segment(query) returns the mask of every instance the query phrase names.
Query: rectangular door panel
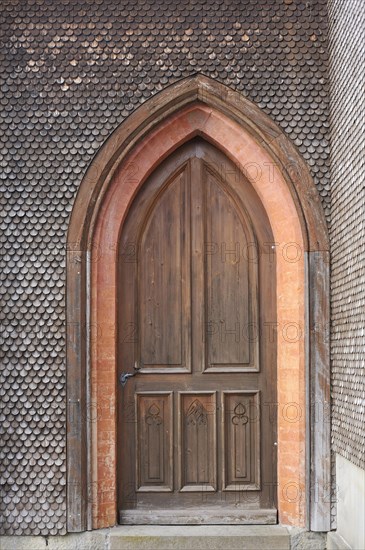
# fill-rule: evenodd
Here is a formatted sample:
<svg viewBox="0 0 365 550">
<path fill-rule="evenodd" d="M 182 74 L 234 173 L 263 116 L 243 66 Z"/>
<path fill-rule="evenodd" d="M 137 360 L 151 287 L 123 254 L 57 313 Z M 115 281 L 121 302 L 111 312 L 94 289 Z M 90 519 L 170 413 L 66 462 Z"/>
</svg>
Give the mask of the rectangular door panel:
<svg viewBox="0 0 365 550">
<path fill-rule="evenodd" d="M 137 491 L 150 492 L 162 491 L 169 492 L 173 490 L 173 469 L 172 465 L 173 451 L 172 392 L 161 393 L 139 392 L 135 394 L 136 412 L 136 443 Z"/>
<path fill-rule="evenodd" d="M 178 398 L 180 470 L 180 491 L 215 491 L 217 475 L 216 470 L 217 453 L 216 440 L 216 392 L 179 392 Z"/>
<path fill-rule="evenodd" d="M 260 489 L 260 458 L 259 454 L 260 448 L 260 425 L 259 392 L 231 391 L 223 391 L 222 398 L 223 446 L 223 490 L 229 491 L 254 490 Z"/>
</svg>

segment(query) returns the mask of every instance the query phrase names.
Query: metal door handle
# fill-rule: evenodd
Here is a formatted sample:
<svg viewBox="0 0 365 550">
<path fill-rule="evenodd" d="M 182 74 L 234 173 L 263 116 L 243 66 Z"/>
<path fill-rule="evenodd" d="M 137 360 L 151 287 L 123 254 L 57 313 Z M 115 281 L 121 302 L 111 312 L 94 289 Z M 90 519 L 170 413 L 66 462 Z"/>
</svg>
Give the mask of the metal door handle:
<svg viewBox="0 0 365 550">
<path fill-rule="evenodd" d="M 121 373 L 119 379 L 120 382 L 123 388 L 125 386 L 129 378 L 133 377 L 139 373 L 140 368 L 137 363 L 137 361 L 136 360 L 134 367 L 134 372 L 132 373 Z"/>
</svg>

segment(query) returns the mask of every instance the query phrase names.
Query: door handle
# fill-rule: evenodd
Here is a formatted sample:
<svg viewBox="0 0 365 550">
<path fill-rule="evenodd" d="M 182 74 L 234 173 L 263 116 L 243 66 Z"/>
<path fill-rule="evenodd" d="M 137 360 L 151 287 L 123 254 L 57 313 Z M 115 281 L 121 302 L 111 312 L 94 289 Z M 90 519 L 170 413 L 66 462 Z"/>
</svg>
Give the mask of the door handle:
<svg viewBox="0 0 365 550">
<path fill-rule="evenodd" d="M 120 383 L 122 386 L 123 387 L 125 386 L 129 378 L 133 377 L 139 373 L 140 368 L 137 363 L 137 360 L 134 365 L 134 372 L 132 373 L 121 373 L 119 379 Z"/>
</svg>

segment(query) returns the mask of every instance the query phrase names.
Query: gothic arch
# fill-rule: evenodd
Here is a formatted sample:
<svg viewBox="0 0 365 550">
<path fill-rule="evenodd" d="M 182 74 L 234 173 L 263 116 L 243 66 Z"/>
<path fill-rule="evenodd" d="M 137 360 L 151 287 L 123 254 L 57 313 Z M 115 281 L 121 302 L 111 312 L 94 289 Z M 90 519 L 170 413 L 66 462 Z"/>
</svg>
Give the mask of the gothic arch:
<svg viewBox="0 0 365 550">
<path fill-rule="evenodd" d="M 296 386 L 289 389 L 282 370 L 278 377 L 279 401 L 282 407 L 294 401 L 303 413 L 296 423 L 290 425 L 279 419 L 279 460 L 282 452 L 282 494 L 279 520 L 284 523 L 309 527 L 313 530 L 326 531 L 331 526 L 328 496 L 330 484 L 329 395 L 329 347 L 327 338 L 329 286 L 328 239 L 325 220 L 317 191 L 305 163 L 287 137 L 260 109 L 236 92 L 206 77 L 196 76 L 170 86 L 137 109 L 108 139 L 92 162 L 82 181 L 71 216 L 67 246 L 67 360 L 68 438 L 67 442 L 68 520 L 69 532 L 111 526 L 116 522 L 116 508 L 113 484 L 115 433 L 115 369 L 114 335 L 109 330 L 100 335 L 106 322 L 113 328 L 113 305 L 115 298 L 115 262 L 118 233 L 137 189 L 158 164 L 180 145 L 198 134 L 211 142 L 244 169 L 256 190 L 268 215 L 278 247 L 278 293 L 281 297 L 281 320 L 295 319 L 303 328 L 303 336 L 294 348 L 283 340 L 278 353 L 278 367 L 292 365 Z M 297 469 L 299 480 L 295 495 L 289 494 L 290 482 L 287 451 L 294 447 L 295 460 L 290 466 Z M 293 241 L 303 253 L 299 261 L 294 262 L 284 254 Z M 100 465 L 102 449 L 106 450 L 110 460 Z M 105 392 L 111 399 L 102 402 Z M 294 442 L 287 442 L 295 433 Z"/>
</svg>

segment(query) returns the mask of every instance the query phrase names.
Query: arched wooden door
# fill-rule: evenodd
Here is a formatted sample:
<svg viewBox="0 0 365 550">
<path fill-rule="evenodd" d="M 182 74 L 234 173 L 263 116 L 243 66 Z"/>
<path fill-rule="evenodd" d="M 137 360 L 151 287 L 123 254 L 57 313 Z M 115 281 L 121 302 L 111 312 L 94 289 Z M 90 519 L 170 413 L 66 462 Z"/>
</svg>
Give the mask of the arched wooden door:
<svg viewBox="0 0 365 550">
<path fill-rule="evenodd" d="M 118 350 L 119 378 L 127 373 L 136 375 L 122 378 L 126 385 L 119 384 L 118 468 L 120 523 L 276 523 L 276 346 L 275 257 L 270 226 L 259 199 L 239 168 L 214 147 L 201 139 L 196 138 L 176 151 L 155 170 L 138 193 L 129 211 L 120 235 L 118 273 Z"/>
</svg>

